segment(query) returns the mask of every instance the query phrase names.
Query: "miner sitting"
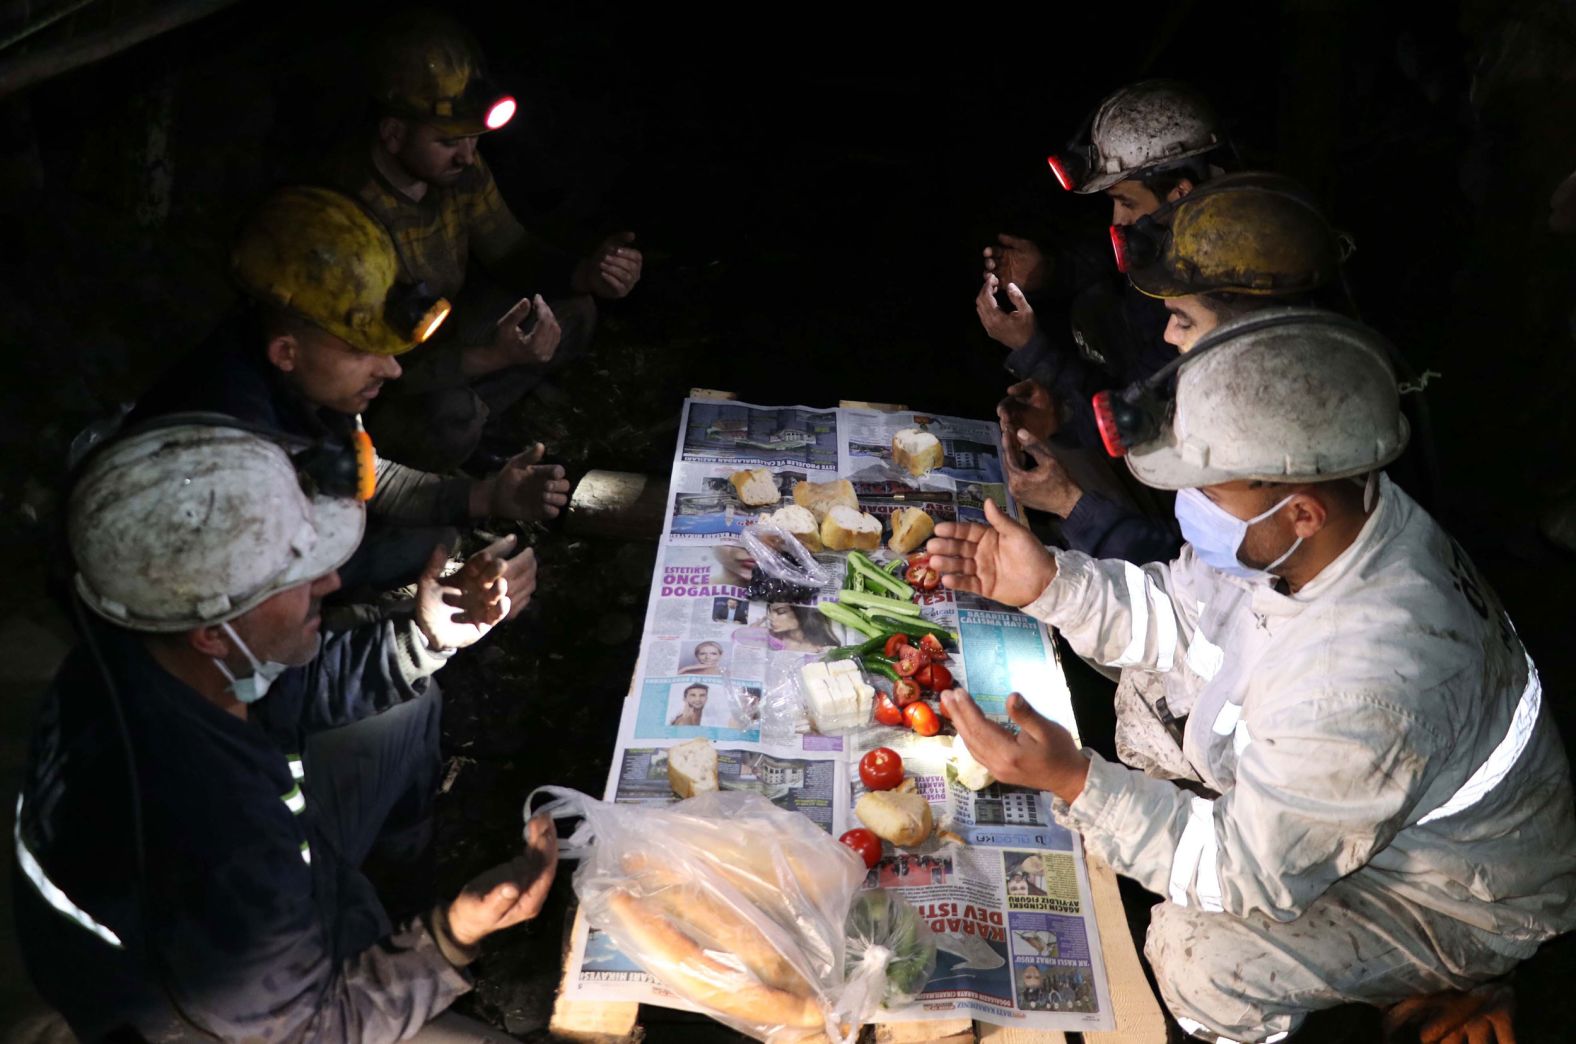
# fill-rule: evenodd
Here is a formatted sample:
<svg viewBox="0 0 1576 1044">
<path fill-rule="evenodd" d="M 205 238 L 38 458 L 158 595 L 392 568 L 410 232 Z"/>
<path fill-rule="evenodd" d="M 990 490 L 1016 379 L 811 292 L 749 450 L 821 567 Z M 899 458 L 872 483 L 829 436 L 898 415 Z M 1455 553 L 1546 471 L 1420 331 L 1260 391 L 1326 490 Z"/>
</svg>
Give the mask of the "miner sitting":
<svg viewBox="0 0 1576 1044">
<path fill-rule="evenodd" d="M 1170 312 L 1163 339 L 1173 358 L 1228 318 L 1260 309 L 1315 303 L 1315 296 L 1339 305 L 1346 297 L 1339 273 L 1342 249 L 1339 235 L 1301 186 L 1287 178 L 1258 171 L 1219 176 L 1122 231 L 1133 288 Z M 1169 497 L 1157 496 L 1155 510 L 1147 513 L 1097 488 L 1085 489 L 1058 459 L 1056 443 L 1061 420 L 1071 406 L 1084 417 L 1075 424 L 1094 423 L 1090 400 L 1060 406 L 1050 389 L 1032 380 L 1015 385 L 997 408 L 1002 430 L 1005 478 L 1019 503 L 1059 516 L 1066 546 L 1098 558 L 1119 558 L 1139 564 L 1174 559 L 1181 544 Z"/>
<path fill-rule="evenodd" d="M 14 898 L 21 951 L 37 989 L 83 1040 L 392 1041 L 409 1037 L 470 987 L 465 970 L 483 937 L 538 914 L 554 874 L 558 846 L 549 822 L 533 820 L 521 855 L 473 880 L 459 895 L 394 924 L 358 866 L 381 837 L 386 814 L 418 781 L 420 718 L 402 714 L 451 655 L 518 613 L 533 593 L 534 565 L 502 544 L 472 558 L 457 575 L 439 582 L 440 555 L 428 562 L 413 615 L 345 632 L 321 633 L 319 608 L 363 534 L 363 506 L 335 494 L 333 473 L 302 475 L 279 444 L 240 430 L 173 423 L 129 435 L 90 458 L 69 496 L 67 519 L 84 642 L 67 660 L 44 699 L 18 804 Z M 313 734 L 354 720 L 370 725 L 355 756 L 321 762 L 305 751 Z"/>
<path fill-rule="evenodd" d="M 344 438 L 356 429 L 359 416 L 403 371 L 398 359 L 444 323 L 448 303 L 399 279 L 399 261 L 388 233 L 353 200 L 329 189 L 293 186 L 274 193 L 249 219 L 232 252 L 232 274 L 247 300 L 197 350 L 175 364 L 140 401 L 132 421 L 171 412 L 213 411 L 305 439 Z M 498 473 L 483 479 L 425 473 L 380 458 L 367 538 L 342 572 L 347 588 L 377 591 L 413 581 L 437 544 L 453 545 L 451 527 L 486 517 L 528 520 L 555 517 L 567 502 L 569 486 L 561 467 L 537 464 L 545 450 L 539 443 L 507 462 Z M 414 437 L 448 438 L 441 417 Z"/>
<path fill-rule="evenodd" d="M 1576 820 L 1566 754 L 1545 708 L 1538 674 L 1497 598 L 1456 543 L 1381 471 L 1401 453 L 1409 437 L 1383 341 L 1364 326 L 1330 313 L 1294 308 L 1225 322 L 1180 361 L 1173 402 L 1150 402 L 1123 423 L 1131 472 L 1145 483 L 1177 491 L 1176 515 L 1186 542 L 1175 561 L 1140 566 L 1043 548 L 1030 532 L 989 505 L 989 525 L 942 523 L 928 548 L 948 587 L 1016 606 L 1059 629 L 1082 656 L 1159 674 L 1170 714 L 1185 721 L 1180 740 L 1152 760 L 1179 763 L 1181 780 L 1157 778 L 1078 749 L 1066 729 L 1038 715 L 1015 693 L 1007 706 L 1017 734 L 985 718 L 965 692 L 943 697 L 969 749 L 1000 779 L 1052 791 L 1059 819 L 1114 868 L 1167 899 L 1154 908 L 1146 948 L 1165 1002 L 1182 1027 L 1204 1041 L 1275 1041 L 1296 1030 L 1310 1011 L 1354 1001 L 1388 1006 L 1420 994 L 1469 990 L 1507 973 L 1545 941 L 1576 926 Z"/>
<path fill-rule="evenodd" d="M 1045 251 L 1031 239 L 1002 234 L 997 245 L 985 249 L 985 278 L 975 304 L 986 333 L 1010 351 L 1004 366 L 1019 378 L 1034 379 L 1077 407 L 1100 389 L 1145 378 L 1175 357 L 1161 337 L 1169 317 L 1162 303 L 1133 289 L 1119 269 L 1106 234 Z M 1051 160 L 1051 171 L 1062 188 L 1081 194 L 1103 193 L 1110 199 L 1112 228 L 1125 228 L 1190 193 L 1222 171 L 1213 163 L 1228 146 L 1220 121 L 1207 100 L 1185 82 L 1150 79 L 1123 87 L 1103 100 L 1078 136 Z M 1032 300 L 1071 302 L 1072 345 L 1061 331 L 1043 329 L 1031 304 Z M 1090 426 L 1082 445 L 1095 447 L 1099 441 Z M 1002 309 L 996 296 L 1004 290 L 1012 310 Z"/>
<path fill-rule="evenodd" d="M 479 47 L 463 28 L 437 11 L 406 11 L 387 20 L 372 45 L 373 120 L 365 136 L 353 141 L 333 172 L 333 181 L 360 201 L 393 233 L 403 278 L 455 302 L 452 320 L 412 357 L 404 375 L 368 415 L 367 424 L 377 442 L 394 459 L 431 470 L 446 470 L 462 464 L 477 446 L 483 426 L 539 386 L 546 372 L 579 352 L 590 339 L 596 318 L 595 298 L 624 298 L 641 278 L 642 256 L 629 232 L 605 238 L 587 257 L 576 259 L 527 231 L 510 211 L 478 150 L 479 136 L 509 124 L 517 104 L 487 79 Z M 446 423 L 440 436 L 422 435 L 438 418 L 470 418 L 475 431 Z"/>
</svg>

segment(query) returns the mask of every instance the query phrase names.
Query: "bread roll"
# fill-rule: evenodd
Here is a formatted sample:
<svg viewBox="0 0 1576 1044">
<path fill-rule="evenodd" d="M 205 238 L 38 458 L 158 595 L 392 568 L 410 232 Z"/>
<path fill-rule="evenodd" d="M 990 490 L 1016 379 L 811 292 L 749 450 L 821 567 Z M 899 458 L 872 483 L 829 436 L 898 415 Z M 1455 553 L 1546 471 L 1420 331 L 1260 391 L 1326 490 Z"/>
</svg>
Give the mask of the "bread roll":
<svg viewBox="0 0 1576 1044">
<path fill-rule="evenodd" d="M 668 755 L 668 776 L 671 788 L 678 797 L 687 799 L 698 793 L 718 790 L 718 758 L 716 750 L 709 741 L 703 738 L 696 738 L 670 748 Z"/>
<path fill-rule="evenodd" d="M 864 550 L 874 550 L 879 546 L 882 530 L 881 522 L 873 516 L 841 505 L 832 508 L 821 523 L 820 536 L 825 549 L 835 551 L 857 548 Z"/>
<path fill-rule="evenodd" d="M 706 949 L 734 955 L 759 980 L 766 985 L 800 995 L 813 995 L 813 987 L 805 977 L 771 942 L 757 925 L 707 889 L 686 885 L 658 889 L 647 896 L 668 919 L 677 925 Z"/>
<path fill-rule="evenodd" d="M 931 833 L 934 826 L 933 813 L 927 800 L 919 794 L 893 791 L 872 791 L 861 796 L 856 804 L 855 813 L 861 822 L 879 837 L 899 846 L 911 846 L 921 844 Z"/>
<path fill-rule="evenodd" d="M 804 481 L 797 482 L 793 489 L 793 497 L 796 504 L 811 511 L 817 522 L 822 522 L 833 507 L 842 506 L 858 510 L 858 501 L 852 483 L 844 478 L 829 482 L 819 483 Z"/>
<path fill-rule="evenodd" d="M 784 507 L 761 517 L 761 523 L 774 525 L 795 536 L 810 552 L 818 552 L 824 549 L 819 534 L 819 522 L 810 510 L 797 504 Z"/>
<path fill-rule="evenodd" d="M 922 509 L 911 507 L 903 507 L 894 512 L 890 519 L 892 534 L 887 545 L 896 552 L 905 554 L 915 549 L 931 536 L 934 530 L 934 520 Z"/>
<path fill-rule="evenodd" d="M 903 468 L 911 475 L 917 477 L 925 474 L 944 463 L 944 451 L 938 438 L 929 432 L 916 429 L 903 429 L 894 434 L 892 442 L 892 459 L 895 466 Z"/>
<path fill-rule="evenodd" d="M 820 1028 L 825 1020 L 815 999 L 757 983 L 752 977 L 713 958 L 656 909 L 651 901 L 642 901 L 627 891 L 615 890 L 608 894 L 608 907 L 615 931 L 628 939 L 628 950 L 638 955 L 644 967 L 688 999 L 736 1019 L 755 1025 Z"/>
<path fill-rule="evenodd" d="M 762 468 L 736 472 L 729 477 L 740 501 L 748 506 L 759 506 L 777 503 L 782 498 L 775 478 L 769 469 Z"/>
</svg>

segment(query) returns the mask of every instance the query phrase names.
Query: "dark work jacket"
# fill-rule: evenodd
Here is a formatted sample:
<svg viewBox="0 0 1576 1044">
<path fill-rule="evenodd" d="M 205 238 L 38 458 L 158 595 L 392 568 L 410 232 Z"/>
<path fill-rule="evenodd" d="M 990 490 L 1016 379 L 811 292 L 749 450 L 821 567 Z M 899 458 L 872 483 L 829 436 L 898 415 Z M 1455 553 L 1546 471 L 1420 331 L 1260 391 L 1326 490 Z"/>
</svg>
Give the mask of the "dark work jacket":
<svg viewBox="0 0 1576 1044">
<path fill-rule="evenodd" d="M 1070 344 L 1039 326 L 1028 344 L 1008 355 L 1005 366 L 1014 376 L 1042 383 L 1063 406 L 1064 423 L 1054 440 L 1061 446 L 1076 450 L 1097 450 L 1102 446 L 1091 405 L 1094 394 L 1146 379 L 1178 356 L 1175 348 L 1162 340 L 1168 315 L 1162 302 L 1140 293 L 1117 271 L 1109 248 L 1098 250 L 1066 250 L 1056 253 L 1050 282 L 1041 293 L 1047 299 L 1062 295 L 1072 295 Z M 1101 558 L 1123 559 L 1138 564 L 1175 559 L 1182 542 L 1175 519 L 1146 514 L 1087 489 L 1060 529 L 1070 548 Z M 1039 316 L 1052 313 L 1035 306 Z"/>
<path fill-rule="evenodd" d="M 193 411 L 221 413 L 258 425 L 315 441 L 329 435 L 344 437 L 354 429 L 354 417 L 314 405 L 303 399 L 266 358 L 258 312 L 245 306 L 235 311 L 194 351 L 166 371 L 155 386 L 141 398 L 127 420 L 128 426 L 166 414 Z M 471 480 L 429 474 L 380 458 L 377 467 L 377 491 L 369 505 L 369 525 L 390 522 L 412 525 L 448 525 L 468 522 Z"/>
<path fill-rule="evenodd" d="M 139 899 L 127 764 L 102 676 L 85 647 L 70 655 L 44 699 L 20 796 L 19 840 L 46 881 L 29 872 L 20 847 L 12 865 L 14 906 L 23 958 L 39 991 L 85 1041 L 135 1033 L 149 1040 L 201 1039 L 172 1010 L 167 989 L 193 1021 L 228 1041 L 392 1041 L 409 1034 L 470 987 L 419 919 L 392 929 L 368 881 L 343 861 L 317 819 L 311 780 L 294 778 L 306 733 L 363 718 L 410 698 L 443 660 L 429 655 L 407 619 L 327 635 L 315 661 L 282 674 L 244 722 L 213 705 L 158 666 L 135 635 L 93 623 L 124 711 L 141 789 L 147 910 Z M 121 941 L 117 947 L 71 918 L 48 900 L 49 884 Z"/>
</svg>

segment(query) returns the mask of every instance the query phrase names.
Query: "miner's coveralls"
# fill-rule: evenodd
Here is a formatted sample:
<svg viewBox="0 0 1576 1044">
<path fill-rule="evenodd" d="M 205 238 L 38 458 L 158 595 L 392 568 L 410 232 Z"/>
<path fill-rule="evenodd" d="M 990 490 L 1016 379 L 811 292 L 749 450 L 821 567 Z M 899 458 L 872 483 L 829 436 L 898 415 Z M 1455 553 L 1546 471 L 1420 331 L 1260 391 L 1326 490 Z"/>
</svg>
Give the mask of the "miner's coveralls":
<svg viewBox="0 0 1576 1044">
<path fill-rule="evenodd" d="M 1381 478 L 1377 506 L 1352 545 L 1294 596 L 1208 568 L 1185 546 L 1176 561 L 1142 566 L 1057 551 L 1058 576 L 1025 611 L 1061 629 L 1076 651 L 1098 662 L 1161 673 L 1167 708 L 1187 718 L 1180 750 L 1152 752 L 1156 764 L 1182 759 L 1217 797 L 1201 796 L 1091 754 L 1087 783 L 1071 806 L 1058 802 L 1057 816 L 1113 867 L 1166 898 L 1154 911 L 1146 947 L 1169 1010 L 1196 1036 L 1234 1041 L 1275 1040 L 1296 1028 L 1307 1011 L 1355 1000 L 1384 1005 L 1410 995 L 1469 985 L 1505 973 L 1544 941 L 1576 925 L 1576 820 L 1566 755 L 1546 710 L 1537 674 L 1496 597 L 1452 539 L 1398 487 Z"/>
<path fill-rule="evenodd" d="M 410 787 L 436 787 L 423 773 L 437 717 L 425 690 L 448 657 L 434 652 L 408 617 L 325 635 L 316 660 L 283 673 L 243 721 L 206 700 L 159 666 L 135 635 L 91 622 L 119 696 L 140 786 L 141 838 L 133 826 L 127 763 L 99 668 L 81 647 L 66 661 L 43 703 L 18 804 L 13 890 L 21 951 L 36 987 L 82 1039 L 204 1040 L 186 1020 L 225 1040 L 386 1042 L 407 1038 L 470 988 L 461 955 L 427 917 L 392 925 L 370 882 L 358 871 L 393 806 Z M 337 748 L 335 763 L 313 758 L 309 738 L 353 720 L 365 723 L 358 748 Z M 140 876 L 135 849 L 141 844 L 147 872 Z"/>
</svg>

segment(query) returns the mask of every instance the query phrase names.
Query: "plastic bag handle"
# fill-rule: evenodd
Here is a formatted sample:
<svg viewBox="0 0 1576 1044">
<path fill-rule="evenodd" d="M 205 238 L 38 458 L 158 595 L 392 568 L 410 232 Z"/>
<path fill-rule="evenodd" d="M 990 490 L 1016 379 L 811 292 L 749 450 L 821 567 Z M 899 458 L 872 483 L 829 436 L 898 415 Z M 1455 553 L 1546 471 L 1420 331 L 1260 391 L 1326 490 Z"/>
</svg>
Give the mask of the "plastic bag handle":
<svg viewBox="0 0 1576 1044">
<path fill-rule="evenodd" d="M 595 835 L 590 809 L 601 804 L 598 800 L 571 788 L 552 786 L 541 786 L 530 792 L 524 804 L 523 816 L 527 824 L 536 816 L 546 816 L 553 820 L 580 818 L 581 822 L 568 838 L 560 839 L 558 853 L 560 859 L 574 860 L 586 857 L 590 854 Z M 539 795 L 546 794 L 552 799 L 533 811 L 533 804 Z"/>
</svg>

